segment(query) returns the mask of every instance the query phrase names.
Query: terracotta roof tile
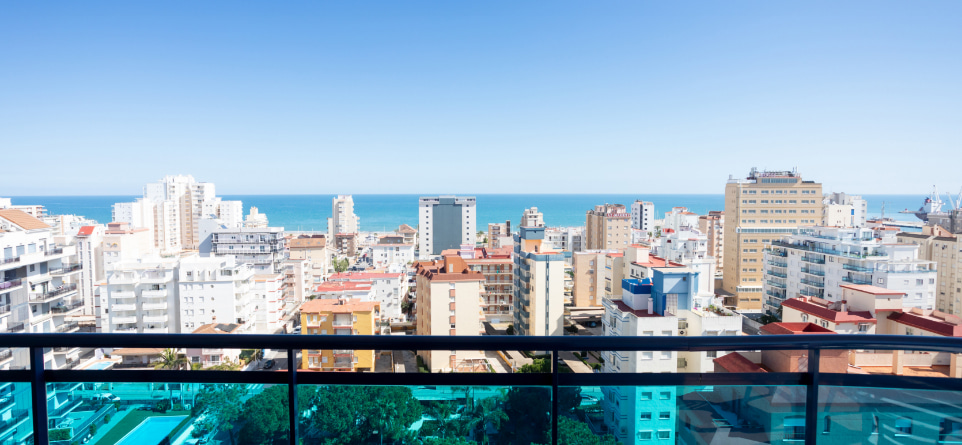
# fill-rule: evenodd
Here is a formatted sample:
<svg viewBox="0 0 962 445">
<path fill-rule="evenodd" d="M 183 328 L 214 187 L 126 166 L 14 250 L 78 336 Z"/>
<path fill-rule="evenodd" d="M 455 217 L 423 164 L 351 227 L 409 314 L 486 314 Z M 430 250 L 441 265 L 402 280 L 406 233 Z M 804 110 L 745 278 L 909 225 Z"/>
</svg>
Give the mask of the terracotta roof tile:
<svg viewBox="0 0 962 445">
<path fill-rule="evenodd" d="M 888 315 L 888 319 L 892 320 L 898 323 L 931 332 L 942 336 L 953 337 L 962 337 L 962 325 L 958 325 L 908 312 L 899 312 Z"/>
<path fill-rule="evenodd" d="M 733 352 L 713 360 L 714 363 L 726 371 L 732 373 L 745 373 L 749 372 L 758 373 L 768 372 L 759 365 L 749 360 L 737 352 Z"/>
<path fill-rule="evenodd" d="M 51 227 L 40 220 L 18 209 L 0 209 L 0 218 L 5 219 L 21 228 L 25 230 L 31 230 L 48 228 Z"/>
<path fill-rule="evenodd" d="M 767 333 L 775 335 L 815 334 L 835 334 L 835 332 L 831 330 L 809 322 L 777 322 L 775 323 L 771 323 L 761 327 L 761 330 Z"/>
<path fill-rule="evenodd" d="M 876 323 L 877 321 L 869 311 L 851 311 L 843 312 L 830 309 L 825 306 L 813 303 L 806 297 L 799 297 L 786 299 L 782 304 L 783 307 L 787 307 L 836 323 Z"/>
</svg>

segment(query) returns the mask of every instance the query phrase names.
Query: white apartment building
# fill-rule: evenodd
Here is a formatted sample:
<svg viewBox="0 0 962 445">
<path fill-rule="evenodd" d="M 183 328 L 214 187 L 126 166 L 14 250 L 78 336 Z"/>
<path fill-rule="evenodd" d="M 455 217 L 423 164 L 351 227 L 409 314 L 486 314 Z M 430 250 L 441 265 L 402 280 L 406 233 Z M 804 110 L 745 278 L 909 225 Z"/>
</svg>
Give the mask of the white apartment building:
<svg viewBox="0 0 962 445">
<path fill-rule="evenodd" d="M 406 285 L 406 275 L 402 273 L 362 272 L 347 272 L 330 275 L 328 284 L 351 283 L 370 283 L 370 292 L 351 295 L 344 295 L 344 297 L 358 298 L 362 301 L 374 301 L 380 304 L 380 315 L 381 319 L 393 322 L 405 322 L 407 317 L 401 312 L 401 302 L 405 295 Z"/>
<path fill-rule="evenodd" d="M 105 280 L 106 276 L 104 272 L 104 242 L 105 230 L 104 226 L 84 226 L 79 229 L 75 238 L 76 242 L 78 264 L 66 265 L 65 270 L 71 269 L 79 270 L 78 276 L 79 296 L 84 303 L 83 314 L 89 316 L 96 315 L 95 311 L 98 304 L 95 291 L 99 284 Z"/>
<path fill-rule="evenodd" d="M 697 229 L 699 225 L 698 220 L 700 216 L 690 211 L 685 207 L 673 207 L 670 212 L 666 212 L 663 221 L 662 229 L 663 233 L 667 229 L 671 229 L 676 231 L 680 231 L 689 228 L 693 228 Z"/>
<path fill-rule="evenodd" d="M 257 228 L 231 228 L 217 227 L 204 240 L 199 246 L 201 255 L 232 256 L 236 258 L 237 263 L 251 263 L 257 273 L 280 273 L 283 269 L 283 262 L 287 256 L 287 241 L 284 235 L 284 229 L 279 227 Z"/>
<path fill-rule="evenodd" d="M 243 227 L 248 228 L 266 228 L 269 226 L 268 219 L 266 214 L 260 213 L 257 207 L 252 206 L 249 213 L 244 220 Z"/>
<path fill-rule="evenodd" d="M 390 235 L 380 237 L 377 243 L 371 246 L 372 265 L 375 269 L 386 269 L 393 265 L 406 266 L 411 263 L 416 259 L 414 254 L 415 248 L 414 244 L 405 244 L 402 235 Z"/>
<path fill-rule="evenodd" d="M 333 252 L 328 246 L 327 240 L 324 235 L 302 235 L 289 241 L 289 258 L 293 260 L 307 260 L 309 263 L 309 269 L 310 281 L 315 286 L 326 280 L 330 273 L 331 265 L 331 257 Z"/>
<path fill-rule="evenodd" d="M 159 182 L 145 184 L 144 196 L 131 203 L 116 203 L 113 209 L 113 221 L 118 222 L 127 222 L 136 227 L 145 227 L 154 231 L 155 246 L 166 252 L 176 252 L 182 249 L 197 249 L 201 241 L 199 222 L 204 218 L 218 218 L 226 227 L 240 227 L 243 221 L 242 204 L 238 201 L 223 201 L 215 195 L 214 183 L 197 183 L 191 175 L 164 176 Z"/>
<path fill-rule="evenodd" d="M 785 237 L 780 241 L 772 240 L 771 248 L 765 251 L 763 264 L 747 264 L 752 268 L 763 271 L 765 276 L 763 284 L 766 312 L 775 316 L 783 300 L 800 296 L 817 297 L 832 302 L 840 301 L 842 293 L 841 286 L 848 284 L 870 285 L 906 293 L 903 304 L 908 308 L 934 309 L 936 302 L 936 263 L 929 261 L 919 260 L 919 245 L 897 243 L 896 231 L 883 227 L 873 229 L 828 227 L 815 226 L 799 229 L 798 234 Z"/>
<path fill-rule="evenodd" d="M 160 258 L 155 256 L 129 261 L 120 261 L 106 267 L 107 285 L 101 287 L 101 297 L 102 313 L 98 325 L 102 332 L 121 333 L 171 333 L 190 332 L 194 329 L 182 331 L 179 324 L 180 314 L 177 287 L 179 258 L 173 257 Z"/>
<path fill-rule="evenodd" d="M 253 310 L 254 332 L 266 334 L 289 332 L 288 327 L 292 327 L 293 316 L 300 306 L 292 301 L 288 301 L 285 297 L 284 276 L 280 274 L 258 274 L 254 276 L 253 298 L 252 296 Z"/>
<path fill-rule="evenodd" d="M 290 258 L 284 262 L 285 280 L 287 284 L 287 291 L 285 295 L 285 299 L 293 302 L 297 305 L 301 304 L 311 296 L 314 283 L 310 261 L 306 259 L 296 259 Z"/>
<path fill-rule="evenodd" d="M 528 227 L 544 227 L 544 222 L 543 213 L 538 211 L 538 207 L 530 207 L 532 208 L 525 209 L 522 214 L 519 226 Z"/>
<path fill-rule="evenodd" d="M 654 236 L 654 213 L 655 211 L 653 203 L 639 200 L 636 201 L 630 205 L 631 223 L 631 227 L 648 233 L 648 237 Z"/>
<path fill-rule="evenodd" d="M 512 256 L 515 280 L 519 285 L 514 286 L 514 327 L 520 335 L 544 336 L 563 336 L 563 321 L 565 296 L 565 260 L 571 256 L 570 252 L 560 252 L 547 249 L 543 241 L 545 228 L 541 227 L 528 227 L 522 226 L 514 237 L 514 251 Z"/>
<path fill-rule="evenodd" d="M 867 201 L 860 196 L 837 193 L 826 194 L 823 201 L 823 219 L 821 225 L 832 227 L 866 227 L 867 215 Z"/>
<path fill-rule="evenodd" d="M 418 218 L 419 224 L 418 243 L 418 258 L 424 258 L 441 255 L 444 250 L 451 249 L 459 249 L 462 244 L 475 244 L 477 218 L 475 197 L 439 196 L 435 197 L 423 197 L 419 198 Z"/>
<path fill-rule="evenodd" d="M 545 237 L 544 242 L 547 248 L 557 251 L 580 252 L 585 250 L 584 227 L 554 227 L 552 228 L 545 228 Z"/>
<path fill-rule="evenodd" d="M 339 195 L 332 199 L 332 217 L 327 219 L 328 235 L 328 239 L 334 240 L 336 234 L 354 234 L 359 232 L 359 219 L 354 212 L 354 204 L 352 195 Z"/>
<path fill-rule="evenodd" d="M 0 332 L 53 333 L 66 333 L 79 331 L 80 327 L 75 317 L 83 312 L 83 300 L 79 297 L 77 284 L 82 269 L 77 267 L 75 246 L 59 246 L 55 244 L 50 226 L 18 209 L 2 209 L 0 213 Z M 79 348 L 55 348 L 44 354 L 44 361 L 47 369 L 58 369 L 71 366 L 77 362 L 82 352 Z M 0 348 L 0 369 L 25 368 L 29 365 L 29 357 L 26 349 L 14 349 Z"/>
<path fill-rule="evenodd" d="M 202 257 L 193 255 L 181 259 L 176 275 L 175 297 L 179 310 L 175 312 L 180 318 L 173 324 L 171 332 L 189 333 L 204 325 L 213 323 L 238 324 L 248 329 L 252 329 L 255 314 L 260 312 L 256 307 L 253 289 L 255 272 L 250 264 L 237 264 L 231 257 Z M 253 329 L 257 333 L 272 333 L 273 331 Z"/>
</svg>

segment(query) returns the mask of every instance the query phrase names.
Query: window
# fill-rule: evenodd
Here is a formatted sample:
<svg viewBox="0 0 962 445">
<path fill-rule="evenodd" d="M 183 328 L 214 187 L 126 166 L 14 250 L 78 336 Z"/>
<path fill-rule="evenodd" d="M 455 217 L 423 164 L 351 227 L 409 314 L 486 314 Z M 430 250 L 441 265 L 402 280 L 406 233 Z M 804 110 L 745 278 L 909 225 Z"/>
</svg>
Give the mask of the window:
<svg viewBox="0 0 962 445">
<path fill-rule="evenodd" d="M 658 439 L 669 439 L 670 437 L 670 430 L 659 430 L 658 433 Z"/>
<path fill-rule="evenodd" d="M 897 419 L 895 423 L 896 435 L 912 435 L 912 419 L 909 417 L 902 417 Z"/>
<path fill-rule="evenodd" d="M 804 417 L 790 417 L 785 419 L 784 424 L 784 439 L 788 441 L 803 441 L 805 433 L 805 421 Z"/>
<path fill-rule="evenodd" d="M 671 359 L 672 357 L 672 352 L 670 351 L 661 351 L 661 359 L 665 360 L 666 359 Z"/>
<path fill-rule="evenodd" d="M 802 314 L 801 317 L 801 321 L 804 322 L 808 322 L 808 314 Z"/>
<path fill-rule="evenodd" d="M 671 393 L 669 392 L 661 392 L 660 395 L 660 400 L 670 400 L 671 396 Z"/>
<path fill-rule="evenodd" d="M 869 324 L 867 323 L 860 323 L 858 327 L 858 332 L 864 333 L 869 331 Z"/>
<path fill-rule="evenodd" d="M 824 424 L 822 433 L 825 434 L 829 434 L 831 431 L 831 416 L 826 416 L 824 419 Z"/>
<path fill-rule="evenodd" d="M 667 420 L 671 418 L 671 413 L 669 412 L 660 412 L 659 417 L 660 420 Z"/>
<path fill-rule="evenodd" d="M 652 431 L 639 431 L 638 436 L 639 440 L 651 440 L 652 438 Z"/>
<path fill-rule="evenodd" d="M 640 420 L 651 420 L 652 418 L 652 413 L 650 412 L 644 412 L 640 414 Z"/>
<path fill-rule="evenodd" d="M 641 359 L 644 360 L 652 360 L 653 358 L 653 352 L 651 351 L 642 351 L 641 354 Z"/>
<path fill-rule="evenodd" d="M 652 392 L 642 392 L 641 395 L 641 400 L 652 400 Z"/>
</svg>

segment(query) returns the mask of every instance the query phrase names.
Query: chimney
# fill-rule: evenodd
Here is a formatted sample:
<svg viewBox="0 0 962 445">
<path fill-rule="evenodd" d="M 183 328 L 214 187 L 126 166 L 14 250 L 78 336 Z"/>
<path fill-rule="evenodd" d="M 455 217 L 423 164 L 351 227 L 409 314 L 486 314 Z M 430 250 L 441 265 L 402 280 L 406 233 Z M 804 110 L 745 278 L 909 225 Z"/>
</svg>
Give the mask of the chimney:
<svg viewBox="0 0 962 445">
<path fill-rule="evenodd" d="M 848 306 L 847 301 L 843 300 L 842 299 L 840 306 L 840 312 L 848 312 Z"/>
</svg>

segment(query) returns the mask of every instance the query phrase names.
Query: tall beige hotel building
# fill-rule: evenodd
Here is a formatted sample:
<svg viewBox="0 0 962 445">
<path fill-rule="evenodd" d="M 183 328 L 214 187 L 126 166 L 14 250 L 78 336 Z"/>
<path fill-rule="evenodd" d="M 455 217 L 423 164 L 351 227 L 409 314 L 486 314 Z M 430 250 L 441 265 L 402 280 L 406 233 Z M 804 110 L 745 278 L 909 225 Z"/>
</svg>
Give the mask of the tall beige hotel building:
<svg viewBox="0 0 962 445">
<path fill-rule="evenodd" d="M 817 225 L 822 219 L 822 184 L 804 180 L 796 171 L 760 171 L 753 168 L 745 179 L 729 178 L 725 191 L 724 259 L 723 289 L 734 296 L 724 303 L 746 311 L 761 311 L 764 301 L 762 284 L 764 279 L 763 252 L 770 244 L 784 236 L 796 233 L 799 227 Z"/>
</svg>

